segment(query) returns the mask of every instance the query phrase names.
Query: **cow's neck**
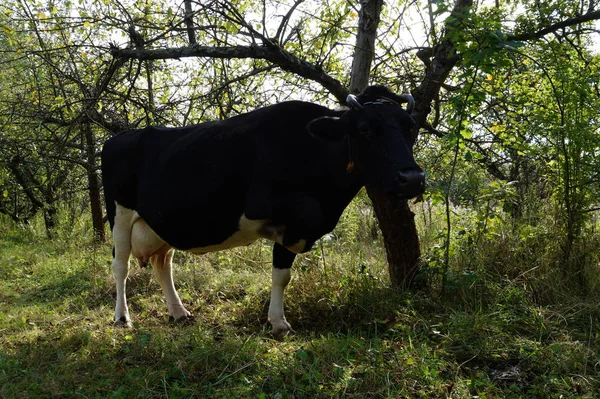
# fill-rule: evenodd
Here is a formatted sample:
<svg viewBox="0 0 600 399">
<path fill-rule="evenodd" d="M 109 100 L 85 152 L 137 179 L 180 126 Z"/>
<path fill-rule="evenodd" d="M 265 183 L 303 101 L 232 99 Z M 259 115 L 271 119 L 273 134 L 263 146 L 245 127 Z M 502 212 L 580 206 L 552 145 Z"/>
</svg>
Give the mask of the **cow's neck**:
<svg viewBox="0 0 600 399">
<path fill-rule="evenodd" d="M 344 209 L 364 185 L 360 173 L 360 168 L 355 162 L 354 157 L 356 150 L 352 141 L 348 135 L 342 141 L 337 144 L 334 157 L 329 153 L 330 160 L 333 164 L 330 170 L 331 175 L 332 185 L 336 187 L 338 192 L 343 195 L 338 197 L 344 207 Z"/>
</svg>

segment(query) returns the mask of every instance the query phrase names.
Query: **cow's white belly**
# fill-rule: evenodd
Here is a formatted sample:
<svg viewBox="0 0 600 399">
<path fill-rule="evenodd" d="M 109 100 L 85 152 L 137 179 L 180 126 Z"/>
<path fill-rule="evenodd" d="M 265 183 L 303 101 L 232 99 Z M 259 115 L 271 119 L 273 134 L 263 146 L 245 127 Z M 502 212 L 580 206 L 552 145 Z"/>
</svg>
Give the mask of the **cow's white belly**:
<svg viewBox="0 0 600 399">
<path fill-rule="evenodd" d="M 251 244 L 259 238 L 264 238 L 282 244 L 285 226 L 276 226 L 272 224 L 267 220 L 250 220 L 244 214 L 240 217 L 239 226 L 239 230 L 232 235 L 220 244 L 213 245 L 189 249 L 185 251 L 197 254 L 204 254 L 210 252 L 218 251 Z M 306 244 L 306 240 L 302 240 L 287 247 L 292 252 L 298 253 L 303 251 Z"/>
<path fill-rule="evenodd" d="M 190 252 L 196 254 L 201 254 L 228 249 L 236 247 L 248 245 L 260 238 L 265 238 L 281 242 L 282 236 L 283 228 L 276 228 L 269 225 L 268 221 L 264 220 L 251 220 L 242 215 L 239 221 L 239 226 L 237 231 L 220 244 L 199 247 L 186 250 L 186 252 Z"/>
<path fill-rule="evenodd" d="M 203 254 L 248 245 L 260 238 L 264 238 L 282 244 L 285 226 L 275 226 L 266 220 L 250 220 L 243 214 L 239 221 L 238 230 L 221 243 L 217 244 L 187 249 L 184 251 L 196 254 Z M 169 245 L 160 238 L 144 220 L 135 212 L 132 221 L 131 240 L 132 252 L 135 257 L 145 261 L 156 252 L 163 250 Z M 305 240 L 300 240 L 299 242 L 287 247 L 288 249 L 296 253 L 304 250 L 305 244 Z"/>
</svg>

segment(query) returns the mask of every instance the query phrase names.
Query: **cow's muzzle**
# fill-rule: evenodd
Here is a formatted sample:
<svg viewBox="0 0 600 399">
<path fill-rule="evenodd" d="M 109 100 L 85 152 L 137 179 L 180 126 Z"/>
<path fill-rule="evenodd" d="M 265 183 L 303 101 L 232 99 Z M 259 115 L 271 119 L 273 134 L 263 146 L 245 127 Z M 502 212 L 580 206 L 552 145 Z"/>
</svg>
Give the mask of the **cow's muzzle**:
<svg viewBox="0 0 600 399">
<path fill-rule="evenodd" d="M 409 169 L 398 172 L 396 176 L 396 194 L 407 199 L 413 198 L 423 193 L 425 189 L 425 175 L 423 171 L 419 169 Z"/>
</svg>

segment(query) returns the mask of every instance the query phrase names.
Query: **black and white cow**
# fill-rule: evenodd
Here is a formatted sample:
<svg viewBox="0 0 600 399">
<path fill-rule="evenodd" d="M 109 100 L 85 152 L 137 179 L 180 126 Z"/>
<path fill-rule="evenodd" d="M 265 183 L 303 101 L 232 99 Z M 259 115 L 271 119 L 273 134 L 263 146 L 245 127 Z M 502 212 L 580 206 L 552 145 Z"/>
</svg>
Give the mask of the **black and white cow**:
<svg viewBox="0 0 600 399">
<path fill-rule="evenodd" d="M 191 315 L 178 296 L 172 279 L 172 258 L 175 249 L 201 254 L 249 244 L 262 237 L 274 241 L 271 297 L 268 318 L 276 335 L 292 330 L 284 315 L 283 294 L 291 276 L 290 269 L 296 254 L 308 251 L 316 240 L 333 229 L 347 206 L 363 185 L 373 185 L 388 194 L 411 198 L 424 191 L 424 174 L 413 158 L 412 119 L 409 113 L 414 100 L 409 95 L 398 96 L 382 86 L 370 86 L 361 96 L 348 96 L 349 110 L 332 110 L 312 103 L 296 101 L 283 102 L 224 120 L 179 128 L 150 127 L 123 132 L 107 140 L 102 151 L 102 172 L 107 211 L 114 241 L 114 259 L 112 265 L 117 290 L 115 325 L 131 326 L 126 297 L 126 283 L 131 253 L 143 263 L 150 262 L 166 298 L 169 314 L 174 320 L 189 319 Z M 398 104 L 408 102 L 408 112 Z"/>
</svg>

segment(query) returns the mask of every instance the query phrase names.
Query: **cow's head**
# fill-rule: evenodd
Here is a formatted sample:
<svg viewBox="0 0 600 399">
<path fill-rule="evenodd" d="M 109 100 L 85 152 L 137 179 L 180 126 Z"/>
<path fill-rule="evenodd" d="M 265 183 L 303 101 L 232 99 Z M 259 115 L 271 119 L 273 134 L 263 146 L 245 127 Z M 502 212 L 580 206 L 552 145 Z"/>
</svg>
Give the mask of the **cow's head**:
<svg viewBox="0 0 600 399">
<path fill-rule="evenodd" d="M 313 120 L 308 126 L 309 131 L 314 135 L 326 140 L 341 140 L 347 143 L 349 168 L 352 173 L 357 173 L 366 185 L 372 185 L 382 190 L 387 194 L 396 194 L 408 199 L 423 193 L 425 185 L 424 173 L 414 160 L 413 153 L 414 137 L 413 132 L 414 122 L 409 113 L 412 109 L 413 103 L 412 96 L 398 96 L 382 86 L 370 86 L 358 97 L 350 95 L 347 100 L 350 109 L 340 117 L 323 117 Z M 408 109 L 404 110 L 399 104 L 408 102 Z"/>
</svg>

